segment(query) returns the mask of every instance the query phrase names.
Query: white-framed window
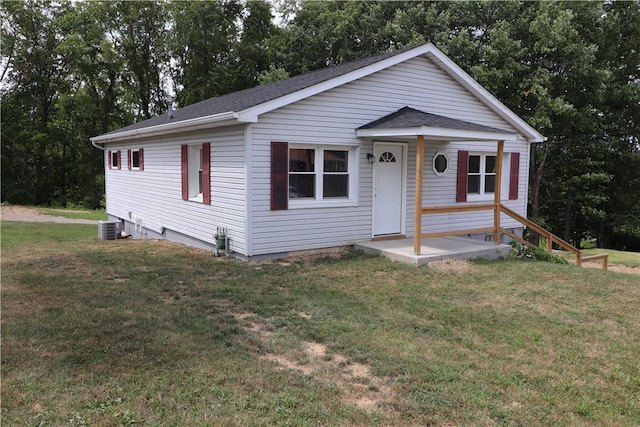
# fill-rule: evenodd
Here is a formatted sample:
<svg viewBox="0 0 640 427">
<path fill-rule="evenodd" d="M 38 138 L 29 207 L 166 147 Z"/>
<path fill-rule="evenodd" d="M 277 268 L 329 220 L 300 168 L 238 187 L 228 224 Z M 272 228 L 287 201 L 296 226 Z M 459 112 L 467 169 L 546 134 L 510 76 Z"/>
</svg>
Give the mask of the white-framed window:
<svg viewBox="0 0 640 427">
<path fill-rule="evenodd" d="M 131 152 L 131 169 L 136 170 L 140 170 L 140 164 L 141 166 L 140 159 L 140 149 L 132 149 Z"/>
<path fill-rule="evenodd" d="M 496 155 L 492 153 L 470 153 L 468 161 L 467 192 L 470 196 L 475 195 L 480 196 L 494 194 L 496 182 Z"/>
<path fill-rule="evenodd" d="M 181 147 L 182 153 L 181 168 L 182 172 L 182 200 L 199 202 L 207 204 L 211 204 L 210 157 L 210 143 L 202 143 L 204 144 L 184 145 Z"/>
<path fill-rule="evenodd" d="M 121 150 L 118 150 L 114 151 L 109 151 L 108 157 L 109 169 L 121 169 Z"/>
<path fill-rule="evenodd" d="M 188 188 L 189 193 L 188 195 L 190 200 L 198 201 L 202 201 L 203 192 L 202 173 L 202 154 L 203 152 L 201 143 L 198 145 L 192 145 L 188 146 Z"/>
<path fill-rule="evenodd" d="M 298 145 L 290 144 L 289 149 L 289 195 L 290 207 L 301 206 L 312 204 L 342 204 L 355 202 L 357 191 L 355 187 L 356 183 L 356 147 L 308 145 Z"/>
<path fill-rule="evenodd" d="M 495 152 L 471 152 L 464 150 L 458 150 L 458 168 L 456 180 L 456 202 L 479 201 L 493 200 L 498 184 L 496 180 L 497 156 Z M 501 183 L 501 199 L 506 200 L 517 200 L 519 191 L 520 169 L 520 153 L 516 152 L 504 153 L 502 165 Z"/>
<path fill-rule="evenodd" d="M 438 151 L 434 156 L 432 165 L 434 172 L 437 176 L 444 176 L 448 172 L 450 163 L 447 153 L 442 151 Z"/>
<path fill-rule="evenodd" d="M 136 149 L 128 149 L 128 164 L 127 166 L 128 170 L 137 170 L 141 171 L 144 170 L 144 148 L 138 148 Z"/>
</svg>

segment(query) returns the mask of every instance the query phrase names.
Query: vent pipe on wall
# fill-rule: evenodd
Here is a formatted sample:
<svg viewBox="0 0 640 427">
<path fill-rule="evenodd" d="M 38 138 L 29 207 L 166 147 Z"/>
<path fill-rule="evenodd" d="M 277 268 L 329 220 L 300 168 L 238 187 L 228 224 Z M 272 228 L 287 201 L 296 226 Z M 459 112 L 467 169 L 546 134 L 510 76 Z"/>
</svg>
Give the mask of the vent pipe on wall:
<svg viewBox="0 0 640 427">
<path fill-rule="evenodd" d="M 168 120 L 172 119 L 173 117 L 173 97 L 169 95 L 167 98 L 168 108 Z"/>
</svg>

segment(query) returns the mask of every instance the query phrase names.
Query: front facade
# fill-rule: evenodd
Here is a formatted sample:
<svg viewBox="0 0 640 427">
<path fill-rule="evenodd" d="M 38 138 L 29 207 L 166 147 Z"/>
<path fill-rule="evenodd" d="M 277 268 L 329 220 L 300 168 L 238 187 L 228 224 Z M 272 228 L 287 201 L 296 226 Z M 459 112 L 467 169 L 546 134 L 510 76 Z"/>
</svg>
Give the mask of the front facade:
<svg viewBox="0 0 640 427">
<path fill-rule="evenodd" d="M 139 238 L 164 238 L 206 248 L 214 248 L 217 227 L 226 227 L 231 253 L 245 259 L 279 256 L 295 251 L 350 245 L 361 240 L 417 235 L 442 231 L 481 230 L 494 222 L 493 213 L 480 211 L 437 213 L 416 222 L 417 202 L 424 207 L 482 204 L 494 200 L 497 187 L 504 205 L 522 215 L 526 215 L 529 145 L 543 137 L 503 106 L 433 46 L 428 44 L 343 66 L 292 79 L 295 84 L 307 78 L 311 81 L 289 89 L 287 81 L 216 99 L 217 110 L 205 102 L 175 112 L 176 122 L 171 118 L 158 118 L 91 139 L 94 145 L 105 150 L 107 212 L 111 219 L 122 220 L 126 233 Z M 501 173 L 496 172 L 498 141 L 504 141 Z M 506 218 L 500 226 L 517 231 L 521 224 Z M 421 182 L 417 183 L 417 156 L 422 159 Z M 269 91 L 273 92 L 263 100 L 259 98 Z"/>
</svg>

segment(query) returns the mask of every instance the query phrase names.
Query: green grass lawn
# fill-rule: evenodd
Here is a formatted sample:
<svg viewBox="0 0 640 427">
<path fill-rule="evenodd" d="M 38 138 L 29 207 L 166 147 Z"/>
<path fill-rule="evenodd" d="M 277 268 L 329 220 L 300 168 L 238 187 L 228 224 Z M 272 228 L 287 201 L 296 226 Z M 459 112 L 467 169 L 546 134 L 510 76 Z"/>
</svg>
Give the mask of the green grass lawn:
<svg viewBox="0 0 640 427">
<path fill-rule="evenodd" d="M 457 270 L 418 268 L 350 252 L 341 256 L 253 263 L 213 257 L 207 252 L 159 241 L 98 241 L 95 226 L 8 222 L 2 224 L 2 426 L 47 425 L 291 425 L 509 425 L 640 426 L 640 276 L 564 265 L 518 261 L 478 262 Z"/>
<path fill-rule="evenodd" d="M 89 210 L 67 209 L 43 208 L 38 208 L 39 212 L 46 215 L 57 216 L 68 218 L 76 219 L 103 220 L 107 220 L 107 215 L 105 210 Z"/>
<path fill-rule="evenodd" d="M 609 255 L 609 264 L 614 264 L 634 268 L 640 268 L 640 253 L 636 252 L 629 252 L 610 249 L 594 248 L 596 249 L 583 249 L 582 252 L 583 256 L 587 256 L 606 253 Z M 572 253 L 562 251 L 564 252 L 555 252 L 560 256 L 574 263 L 576 258 Z M 603 261 L 599 260 L 593 262 L 601 265 Z"/>
<path fill-rule="evenodd" d="M 582 251 L 586 255 L 594 255 L 604 253 L 609 253 L 609 261 L 610 263 L 623 265 L 631 267 L 640 267 L 640 253 L 636 252 L 628 252 L 620 251 L 609 249 L 590 249 Z"/>
</svg>

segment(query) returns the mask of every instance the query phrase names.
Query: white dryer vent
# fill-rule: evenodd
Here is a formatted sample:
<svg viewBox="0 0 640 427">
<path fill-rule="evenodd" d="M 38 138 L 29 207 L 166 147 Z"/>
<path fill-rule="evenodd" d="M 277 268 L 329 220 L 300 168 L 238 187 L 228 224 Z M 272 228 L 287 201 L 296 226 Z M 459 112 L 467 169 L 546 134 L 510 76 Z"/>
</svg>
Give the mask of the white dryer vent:
<svg viewBox="0 0 640 427">
<path fill-rule="evenodd" d="M 100 240 L 116 240 L 118 237 L 120 229 L 120 221 L 114 220 L 102 220 L 98 222 L 98 236 Z"/>
</svg>

